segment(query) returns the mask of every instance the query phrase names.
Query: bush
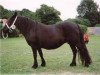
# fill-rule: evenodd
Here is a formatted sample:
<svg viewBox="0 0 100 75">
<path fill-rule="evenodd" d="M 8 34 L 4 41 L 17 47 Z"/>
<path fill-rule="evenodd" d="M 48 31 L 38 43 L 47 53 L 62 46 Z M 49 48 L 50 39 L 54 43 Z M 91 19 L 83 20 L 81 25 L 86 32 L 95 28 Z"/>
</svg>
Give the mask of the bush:
<svg viewBox="0 0 100 75">
<path fill-rule="evenodd" d="M 79 24 L 86 26 L 89 26 L 90 25 L 90 21 L 87 19 L 81 18 L 78 18 L 74 19 L 67 19 L 68 22 Z"/>
<path fill-rule="evenodd" d="M 85 33 L 87 32 L 87 26 L 83 25 L 79 25 L 82 31 Z"/>
<path fill-rule="evenodd" d="M 96 24 L 95 27 L 100 27 L 100 24 Z"/>
</svg>

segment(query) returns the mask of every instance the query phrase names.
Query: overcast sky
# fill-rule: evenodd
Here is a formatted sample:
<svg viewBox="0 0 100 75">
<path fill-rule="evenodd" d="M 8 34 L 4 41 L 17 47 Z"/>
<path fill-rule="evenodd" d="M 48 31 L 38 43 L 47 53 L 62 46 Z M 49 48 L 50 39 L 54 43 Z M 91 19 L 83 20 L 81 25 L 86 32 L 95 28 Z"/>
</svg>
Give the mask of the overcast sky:
<svg viewBox="0 0 100 75">
<path fill-rule="evenodd" d="M 42 4 L 45 4 L 49 6 L 52 6 L 56 9 L 61 12 L 61 16 L 60 16 L 62 20 L 65 20 L 69 18 L 75 18 L 77 15 L 77 11 L 76 10 L 78 5 L 80 4 L 81 0 L 0 0 L 0 6 L 1 4 L 4 8 L 12 10 L 22 10 L 24 8 L 28 9 L 34 12 L 36 11 L 36 9 L 40 8 L 41 3 Z M 100 0 L 94 0 L 99 6 L 100 8 Z"/>
</svg>

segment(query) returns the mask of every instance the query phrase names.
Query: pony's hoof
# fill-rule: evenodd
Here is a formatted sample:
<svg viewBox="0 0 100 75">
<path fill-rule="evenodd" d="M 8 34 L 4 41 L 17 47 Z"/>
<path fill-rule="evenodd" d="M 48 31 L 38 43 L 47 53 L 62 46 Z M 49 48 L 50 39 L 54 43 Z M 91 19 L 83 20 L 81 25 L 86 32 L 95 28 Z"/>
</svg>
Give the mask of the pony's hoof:
<svg viewBox="0 0 100 75">
<path fill-rule="evenodd" d="M 33 65 L 32 68 L 36 69 L 38 66 L 39 65 Z"/>
<path fill-rule="evenodd" d="M 41 64 L 42 67 L 45 67 L 47 65 L 45 64 Z"/>
<path fill-rule="evenodd" d="M 47 66 L 46 65 L 45 59 L 43 62 L 42 60 L 41 66 L 43 67 Z"/>
<path fill-rule="evenodd" d="M 76 63 L 71 63 L 70 66 L 76 66 Z"/>
<path fill-rule="evenodd" d="M 89 64 L 86 64 L 83 66 L 88 67 L 89 67 Z"/>
</svg>

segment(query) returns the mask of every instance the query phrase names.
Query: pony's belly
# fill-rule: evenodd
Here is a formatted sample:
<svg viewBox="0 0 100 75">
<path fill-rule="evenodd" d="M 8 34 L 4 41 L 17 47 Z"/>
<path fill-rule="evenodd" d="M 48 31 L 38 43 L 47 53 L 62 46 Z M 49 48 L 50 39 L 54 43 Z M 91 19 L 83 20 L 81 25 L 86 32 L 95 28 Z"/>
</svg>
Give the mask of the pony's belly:
<svg viewBox="0 0 100 75">
<path fill-rule="evenodd" d="M 42 48 L 49 49 L 47 50 L 54 49 L 55 49 L 59 47 L 65 43 L 63 42 L 59 43 L 53 43 L 49 44 L 51 43 L 43 45 Z"/>
</svg>

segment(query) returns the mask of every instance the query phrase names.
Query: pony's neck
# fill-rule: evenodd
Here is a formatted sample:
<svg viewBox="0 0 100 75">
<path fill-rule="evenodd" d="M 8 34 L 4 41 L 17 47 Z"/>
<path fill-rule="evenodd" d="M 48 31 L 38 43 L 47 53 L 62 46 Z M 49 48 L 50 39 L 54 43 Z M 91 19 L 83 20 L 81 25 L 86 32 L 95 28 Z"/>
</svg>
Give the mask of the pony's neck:
<svg viewBox="0 0 100 75">
<path fill-rule="evenodd" d="M 31 27 L 35 26 L 32 24 L 34 24 L 33 21 L 27 18 L 18 16 L 18 18 L 15 25 L 16 25 L 16 26 L 24 36 L 28 34 L 26 33 L 29 33 Z M 34 26 L 32 26 L 32 25 L 33 25 Z"/>
</svg>

